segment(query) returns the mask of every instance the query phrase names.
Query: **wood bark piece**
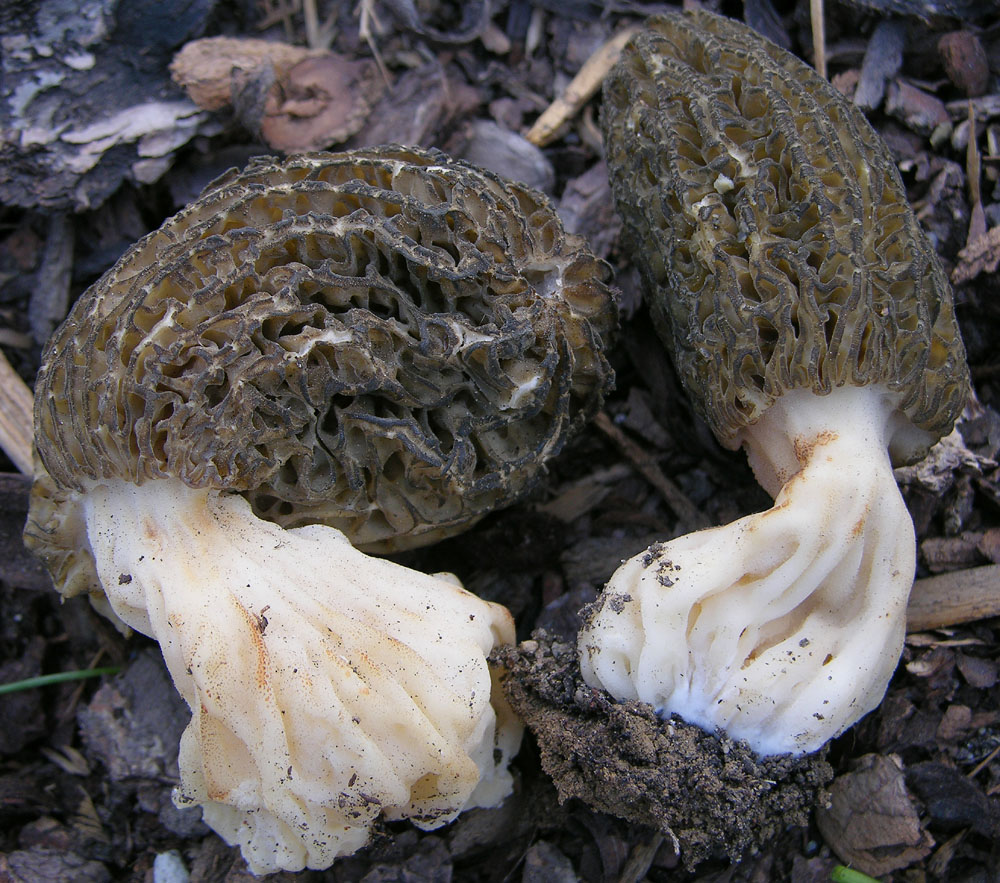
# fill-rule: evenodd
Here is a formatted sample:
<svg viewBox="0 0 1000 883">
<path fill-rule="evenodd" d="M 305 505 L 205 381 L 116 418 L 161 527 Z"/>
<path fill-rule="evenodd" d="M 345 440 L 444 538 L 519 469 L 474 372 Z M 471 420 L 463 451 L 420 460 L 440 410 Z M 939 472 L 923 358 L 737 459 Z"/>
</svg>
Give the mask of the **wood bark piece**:
<svg viewBox="0 0 1000 883">
<path fill-rule="evenodd" d="M 980 567 L 946 573 L 916 580 L 910 596 L 907 611 L 907 629 L 911 632 L 946 627 L 1000 615 L 1000 565 L 994 564 Z"/>
<path fill-rule="evenodd" d="M 937 47 L 947 74 L 952 83 L 970 97 L 982 96 L 987 90 L 990 76 L 989 59 L 981 42 L 975 33 L 969 30 L 959 30 L 945 34 L 939 39 Z"/>
<path fill-rule="evenodd" d="M 4 355 L 0 351 L 0 446 L 15 466 L 25 475 L 32 475 L 33 396 L 31 390 L 14 370 Z"/>
<path fill-rule="evenodd" d="M 529 141 L 540 147 L 547 145 L 557 137 L 562 126 L 572 119 L 597 91 L 611 67 L 616 63 L 622 50 L 631 37 L 637 32 L 639 28 L 628 28 L 608 40 L 583 66 L 564 91 L 542 114 L 535 122 L 526 136 Z"/>
<path fill-rule="evenodd" d="M 144 2 L 117 3 L 112 0 L 84 0 L 71 4 L 55 0 L 13 4 L 5 23 L 3 51 L 0 55 L 0 165 L 7 174 L 0 176 L 0 201 L 27 208 L 82 211 L 99 205 L 125 181 L 154 183 L 171 165 L 175 151 L 195 135 L 217 130 L 218 124 L 188 100 L 170 81 L 165 66 L 173 47 L 203 28 L 212 0 L 193 0 L 164 11 L 167 4 Z"/>
<path fill-rule="evenodd" d="M 877 23 L 866 50 L 858 84 L 854 96 L 854 103 L 864 111 L 871 111 L 878 107 L 884 99 L 888 82 L 897 76 L 902 66 L 906 32 L 904 24 L 900 20 L 888 19 Z"/>
</svg>

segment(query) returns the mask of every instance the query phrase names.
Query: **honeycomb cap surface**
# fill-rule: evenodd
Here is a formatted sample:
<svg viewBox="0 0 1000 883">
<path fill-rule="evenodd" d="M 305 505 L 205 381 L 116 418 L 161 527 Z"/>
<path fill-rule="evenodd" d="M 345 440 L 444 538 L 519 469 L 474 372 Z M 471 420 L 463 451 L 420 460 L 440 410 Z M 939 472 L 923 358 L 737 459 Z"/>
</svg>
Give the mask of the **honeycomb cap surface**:
<svg viewBox="0 0 1000 883">
<path fill-rule="evenodd" d="M 370 551 L 416 546 L 455 532 L 531 489 L 573 429 L 595 413 L 613 376 L 603 350 L 617 319 L 606 266 L 564 228 L 544 195 L 438 152 L 391 146 L 343 153 L 260 159 L 211 183 L 199 199 L 135 245 L 83 295 L 46 347 L 36 389 L 36 443 L 39 466 L 26 540 L 60 572 L 81 536 L 72 498 L 101 479 L 122 478 L 137 484 L 164 477 L 179 478 L 190 487 L 222 489 L 243 494 L 258 516 L 288 528 L 319 522 L 342 530 L 354 544 Z"/>
<path fill-rule="evenodd" d="M 613 190 L 630 244 L 645 281 L 652 315 L 691 396 L 723 445 L 738 446 L 742 428 L 755 422 L 784 391 L 804 387 L 823 395 L 844 385 L 882 384 L 897 396 L 899 410 L 917 430 L 921 441 L 905 452 L 905 459 L 918 459 L 932 442 L 949 431 L 964 404 L 969 380 L 949 283 L 909 204 L 891 153 L 860 112 L 844 96 L 807 65 L 738 22 L 704 12 L 655 16 L 628 46 L 604 86 L 602 122 Z"/>
</svg>

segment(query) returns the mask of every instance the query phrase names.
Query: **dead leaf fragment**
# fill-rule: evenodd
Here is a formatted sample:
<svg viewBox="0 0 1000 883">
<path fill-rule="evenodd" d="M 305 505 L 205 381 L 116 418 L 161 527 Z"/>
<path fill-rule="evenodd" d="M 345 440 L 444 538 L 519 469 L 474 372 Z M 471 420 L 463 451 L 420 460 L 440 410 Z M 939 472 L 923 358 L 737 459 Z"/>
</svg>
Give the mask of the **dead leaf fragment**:
<svg viewBox="0 0 1000 883">
<path fill-rule="evenodd" d="M 982 273 L 994 273 L 1000 263 L 1000 226 L 992 228 L 983 235 L 971 241 L 958 255 L 959 261 L 952 273 L 952 282 L 957 285 L 975 278 Z"/>
<path fill-rule="evenodd" d="M 174 689 L 157 653 L 146 651 L 136 656 L 121 673 L 98 689 L 89 704 L 79 711 L 80 732 L 89 755 L 99 758 L 106 768 L 112 782 L 148 780 L 152 781 L 175 780 L 177 776 L 177 746 L 188 718 L 187 709 Z"/>
<path fill-rule="evenodd" d="M 992 659 L 958 653 L 956 659 L 957 667 L 968 684 L 977 689 L 991 689 L 997 684 L 1000 667 L 996 661 Z"/>
<path fill-rule="evenodd" d="M 956 742 L 966 734 L 971 727 L 972 717 L 972 711 L 968 706 L 955 704 L 948 707 L 943 715 L 937 731 L 937 738 L 941 741 L 947 743 Z"/>
<path fill-rule="evenodd" d="M 558 210 L 567 231 L 584 237 L 597 256 L 607 259 L 614 248 L 621 230 L 622 223 L 614 208 L 606 164 L 601 159 L 584 173 L 568 181 L 565 186 Z"/>
<path fill-rule="evenodd" d="M 1000 563 L 1000 528 L 992 527 L 984 531 L 979 537 L 977 543 L 977 549 L 994 564 Z"/>
<path fill-rule="evenodd" d="M 948 124 L 950 119 L 944 103 L 935 96 L 901 79 L 895 79 L 888 87 L 885 110 L 888 114 L 898 119 L 915 132 L 928 136 L 940 125 Z"/>
<path fill-rule="evenodd" d="M 249 75 L 263 67 L 272 66 L 278 78 L 284 78 L 293 67 L 308 58 L 324 54 L 323 50 L 315 50 L 267 40 L 246 38 L 212 37 L 189 42 L 175 55 L 170 67 L 172 79 L 187 92 L 192 101 L 204 110 L 217 110 L 231 104 L 234 78 Z"/>
<path fill-rule="evenodd" d="M 471 121 L 464 126 L 454 145 L 449 145 L 449 151 L 461 158 L 515 181 L 544 192 L 551 192 L 555 183 L 555 174 L 552 164 L 541 149 L 517 133 L 504 128 L 491 120 L 480 119 Z"/>
<path fill-rule="evenodd" d="M 525 855 L 522 879 L 525 883 L 572 883 L 578 879 L 575 874 L 571 860 L 555 846 L 545 841 L 538 841 L 530 847 Z"/>
<path fill-rule="evenodd" d="M 348 143 L 347 147 L 359 147 L 372 144 L 397 143 L 419 146 L 429 146 L 436 143 L 440 132 L 451 129 L 454 121 L 463 119 L 478 107 L 480 99 L 477 91 L 465 82 L 459 71 L 432 61 L 401 75 L 385 93 L 375 106 L 365 125 Z"/>
<path fill-rule="evenodd" d="M 259 132 L 271 148 L 289 153 L 321 150 L 344 141 L 361 129 L 384 86 L 372 63 L 365 61 L 353 61 L 332 52 L 302 60 L 288 71 L 286 76 L 279 77 L 267 96 Z"/>
<path fill-rule="evenodd" d="M 941 826 L 950 830 L 968 827 L 988 837 L 996 837 L 1000 830 L 1000 812 L 996 801 L 991 801 L 976 782 L 963 775 L 960 771 L 939 762 L 926 761 L 909 768 L 906 773 L 906 782 L 925 806 L 932 819 Z"/>
<path fill-rule="evenodd" d="M 630 476 L 632 471 L 626 464 L 617 464 L 609 469 L 596 471 L 582 478 L 563 484 L 556 489 L 552 499 L 537 506 L 537 510 L 568 524 L 589 512 L 602 502 L 615 487 Z"/>
<path fill-rule="evenodd" d="M 39 690 L 23 690 L 5 695 L 0 705 L 0 755 L 5 756 L 17 753 L 32 741 L 45 735 L 47 731 Z M 34 636 L 25 646 L 19 657 L 10 659 L 0 664 L 0 683 L 5 684 L 40 675 L 42 671 L 42 663 L 47 643 L 41 636 Z M 0 806 L 4 801 L 4 795 L 0 790 Z"/>
<path fill-rule="evenodd" d="M 78 883 L 105 883 L 111 879 L 108 871 L 104 864 L 64 850 L 35 847 L 29 849 L 17 850 L 0 856 L 0 880 L 16 883 L 25 883 L 42 880 L 72 880 Z"/>
<path fill-rule="evenodd" d="M 219 37 L 194 41 L 186 45 L 171 62 L 171 76 L 202 109 L 217 110 L 232 104 L 242 122 L 275 149 L 288 153 L 318 151 L 342 142 L 360 130 L 384 87 L 372 61 L 353 60 L 326 50 L 314 50 L 266 40 Z"/>
<path fill-rule="evenodd" d="M 817 824 L 826 842 L 842 861 L 870 875 L 879 876 L 905 867 L 926 857 L 934 844 L 933 838 L 922 828 L 916 809 L 907 790 L 902 769 L 891 759 L 882 755 L 870 754 L 861 758 L 857 769 L 836 778 L 829 789 L 831 797 L 830 806 L 816 809 Z"/>
<path fill-rule="evenodd" d="M 918 484 L 937 496 L 942 496 L 954 485 L 957 474 L 982 475 L 986 469 L 991 468 L 995 465 L 992 460 L 977 454 L 968 448 L 960 431 L 956 428 L 932 447 L 926 457 L 915 465 L 896 468 L 894 474 L 898 482 L 904 485 Z"/>
</svg>

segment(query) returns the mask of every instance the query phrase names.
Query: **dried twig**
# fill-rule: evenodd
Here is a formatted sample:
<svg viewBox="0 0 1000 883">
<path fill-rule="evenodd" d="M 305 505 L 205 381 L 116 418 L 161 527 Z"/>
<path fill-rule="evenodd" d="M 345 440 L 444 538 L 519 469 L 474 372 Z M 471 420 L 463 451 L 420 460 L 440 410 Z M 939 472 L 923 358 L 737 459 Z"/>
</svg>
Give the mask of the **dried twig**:
<svg viewBox="0 0 1000 883">
<path fill-rule="evenodd" d="M 391 87 L 392 80 L 382 58 L 375 39 L 374 29 L 378 29 L 380 25 L 373 6 L 373 0 L 361 0 L 358 11 L 359 19 L 359 36 L 367 43 L 380 72 L 387 87 Z"/>
<path fill-rule="evenodd" d="M 639 883 L 645 879 L 660 847 L 665 839 L 663 833 L 656 831 L 645 839 L 635 844 L 632 849 L 625 864 L 618 877 L 618 883 Z M 679 842 L 671 830 L 670 835 L 673 841 L 675 856 L 680 854 Z"/>
<path fill-rule="evenodd" d="M 305 28 L 307 46 L 312 49 L 319 48 L 320 40 L 318 14 L 314 0 L 302 0 L 303 16 Z M 321 48 L 329 48 L 328 45 Z"/>
<path fill-rule="evenodd" d="M 950 626 L 1000 615 L 1000 565 L 994 564 L 985 566 L 952 572 L 916 580 L 910 596 L 907 612 L 907 629 L 911 632 Z"/>
<path fill-rule="evenodd" d="M 563 125 L 573 118 L 598 90 L 606 75 L 617 61 L 625 45 L 639 29 L 633 27 L 620 32 L 605 43 L 588 59 L 561 95 L 554 100 L 535 122 L 525 137 L 536 146 L 544 146 L 556 138 Z"/>
<path fill-rule="evenodd" d="M 258 0 L 257 6 L 258 12 L 258 18 L 256 24 L 257 30 L 264 30 L 279 22 L 283 23 L 286 39 L 290 44 L 294 39 L 294 32 L 293 17 L 301 11 L 301 0 Z"/>
<path fill-rule="evenodd" d="M 11 366 L 2 352 L 0 352 L 0 446 L 17 468 L 25 475 L 32 475 L 33 397 L 32 392 Z"/>
<path fill-rule="evenodd" d="M 998 745 L 972 770 L 967 774 L 967 778 L 972 779 L 985 768 L 991 764 L 994 759 L 1000 754 L 1000 745 Z"/>
<path fill-rule="evenodd" d="M 600 411 L 595 419 L 595 425 L 610 438 L 645 479 L 658 490 L 674 514 L 692 531 L 710 526 L 709 520 L 662 471 L 656 463 L 654 458 L 613 423 L 606 413 Z"/>
<path fill-rule="evenodd" d="M 332 13 L 321 25 L 319 19 L 315 0 L 302 0 L 303 14 L 304 19 L 307 45 L 310 49 L 320 49 L 329 50 L 336 35 L 336 13 Z"/>
</svg>

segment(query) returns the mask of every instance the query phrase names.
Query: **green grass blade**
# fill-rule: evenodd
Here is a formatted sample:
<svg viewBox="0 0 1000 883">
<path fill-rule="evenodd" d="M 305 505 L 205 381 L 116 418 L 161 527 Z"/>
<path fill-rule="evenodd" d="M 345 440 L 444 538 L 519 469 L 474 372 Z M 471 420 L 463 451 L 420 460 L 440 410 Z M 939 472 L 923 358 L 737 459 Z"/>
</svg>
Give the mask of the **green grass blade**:
<svg viewBox="0 0 1000 883">
<path fill-rule="evenodd" d="M 879 883 L 879 881 L 859 871 L 838 864 L 833 870 L 830 878 L 833 883 Z"/>
<path fill-rule="evenodd" d="M 0 685 L 0 695 L 61 683 L 109 674 L 114 674 L 120 671 L 120 666 L 106 667 L 57 673 L 35 677 Z"/>
</svg>

